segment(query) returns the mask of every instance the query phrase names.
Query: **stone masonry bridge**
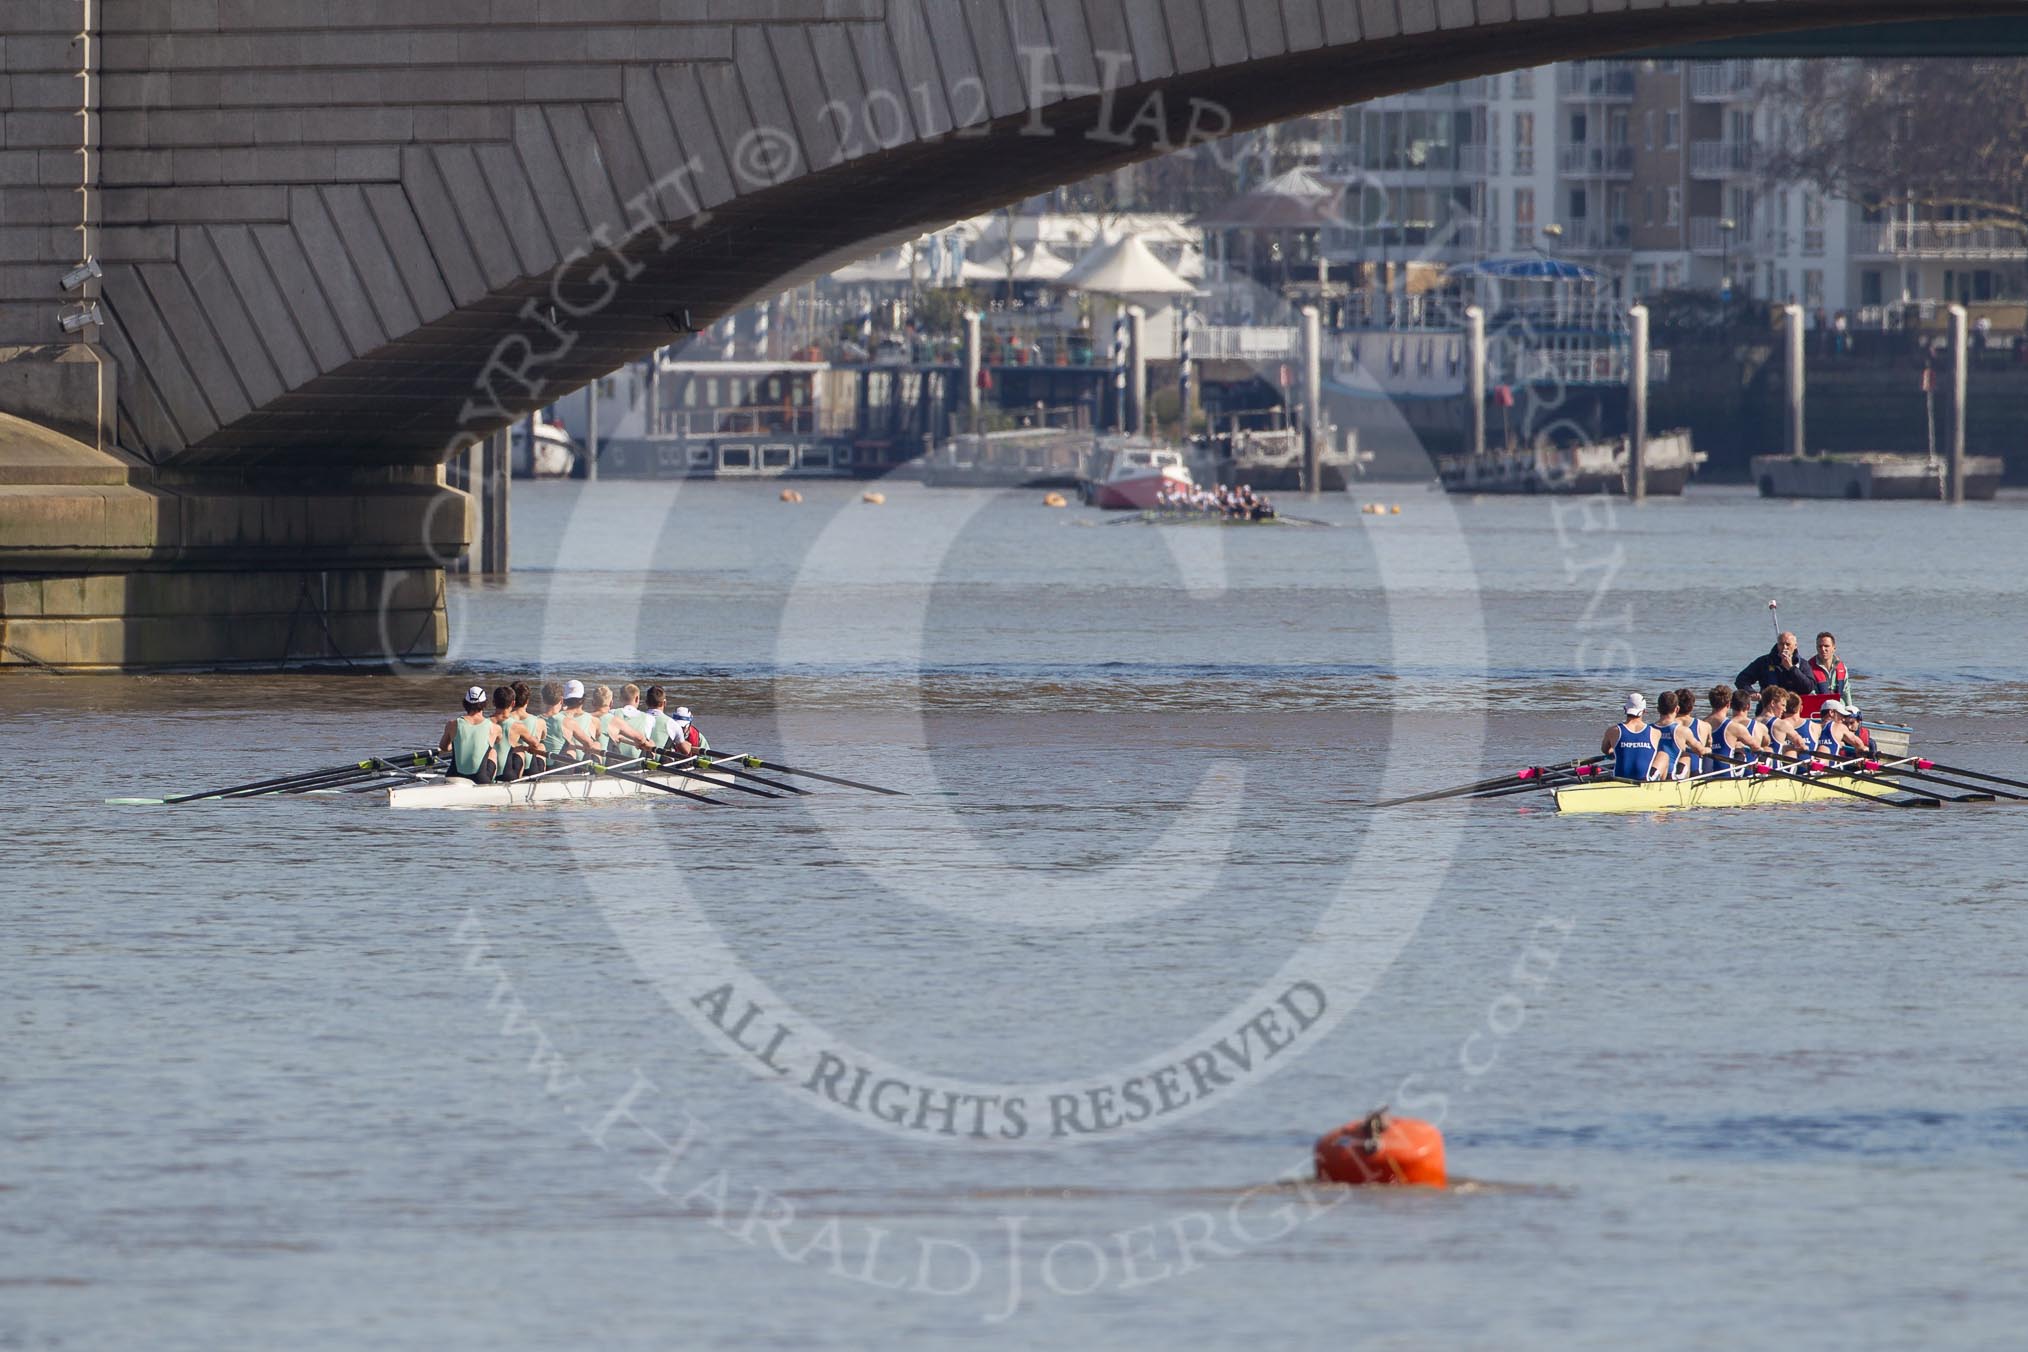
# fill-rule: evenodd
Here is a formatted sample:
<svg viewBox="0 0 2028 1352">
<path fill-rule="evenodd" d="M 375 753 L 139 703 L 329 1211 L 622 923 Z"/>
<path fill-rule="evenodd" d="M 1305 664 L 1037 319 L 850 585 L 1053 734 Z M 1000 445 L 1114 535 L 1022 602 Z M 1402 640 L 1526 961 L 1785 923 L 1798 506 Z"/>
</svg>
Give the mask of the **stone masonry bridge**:
<svg viewBox="0 0 2028 1352">
<path fill-rule="evenodd" d="M 676 335 L 894 233 L 965 216 L 1110 167 L 1304 112 L 1469 75 L 1668 44 L 1873 21 L 2028 15 L 2027 0 L 9 0 L 0 10 L 0 664 L 122 666 L 442 651 L 441 566 L 467 539 L 467 503 L 441 486 L 445 456 Z"/>
</svg>

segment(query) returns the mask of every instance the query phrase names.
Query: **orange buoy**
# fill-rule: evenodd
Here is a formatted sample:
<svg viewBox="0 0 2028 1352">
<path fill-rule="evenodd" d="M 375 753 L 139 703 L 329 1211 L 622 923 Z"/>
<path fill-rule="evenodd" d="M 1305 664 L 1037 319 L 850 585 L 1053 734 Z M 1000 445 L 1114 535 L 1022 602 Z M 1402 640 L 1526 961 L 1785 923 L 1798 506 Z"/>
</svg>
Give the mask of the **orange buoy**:
<svg viewBox="0 0 2028 1352">
<path fill-rule="evenodd" d="M 784 488 L 779 495 L 780 502 L 789 503 L 800 503 L 804 501 L 804 497 L 799 491 L 789 488 Z"/>
<path fill-rule="evenodd" d="M 1423 1120 L 1392 1117 L 1384 1107 L 1363 1119 L 1346 1124 L 1320 1137 L 1315 1146 L 1315 1162 L 1318 1179 L 1350 1185 L 1447 1186 L 1443 1139 L 1437 1126 Z"/>
<path fill-rule="evenodd" d="M 862 502 L 871 505 L 883 505 L 886 501 L 886 496 L 882 493 L 870 491 L 862 494 Z"/>
<path fill-rule="evenodd" d="M 1068 499 L 1060 493 L 1052 492 L 1044 496 L 1043 503 L 1045 507 L 1055 509 L 1068 507 Z"/>
</svg>

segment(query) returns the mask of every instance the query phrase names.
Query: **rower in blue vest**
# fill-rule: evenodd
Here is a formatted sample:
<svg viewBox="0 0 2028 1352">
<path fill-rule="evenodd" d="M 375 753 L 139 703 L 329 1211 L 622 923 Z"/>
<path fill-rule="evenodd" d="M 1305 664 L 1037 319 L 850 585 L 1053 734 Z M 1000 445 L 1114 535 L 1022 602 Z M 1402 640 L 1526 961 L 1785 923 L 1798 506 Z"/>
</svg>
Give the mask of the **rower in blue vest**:
<svg viewBox="0 0 2028 1352">
<path fill-rule="evenodd" d="M 1820 711 L 1826 721 L 1820 741 L 1830 748 L 1828 755 L 1836 759 L 1847 759 L 1872 753 L 1871 738 L 1858 721 L 1857 711 L 1841 701 L 1833 700 L 1825 703 Z"/>
<path fill-rule="evenodd" d="M 1616 779 L 1646 782 L 1654 777 L 1660 739 L 1659 733 L 1644 720 L 1647 707 L 1644 695 L 1636 692 L 1628 696 L 1624 705 L 1625 719 L 1607 730 L 1602 739 L 1601 753 L 1613 756 L 1613 772 Z"/>
<path fill-rule="evenodd" d="M 1710 723 L 1695 716 L 1696 695 L 1689 687 L 1676 690 L 1679 717 L 1677 739 L 1679 753 L 1677 762 L 1678 778 L 1697 778 L 1709 773 L 1713 767 L 1709 760 L 1713 732 Z"/>
<path fill-rule="evenodd" d="M 1654 763 L 1650 772 L 1650 778 L 1657 780 L 1680 778 L 1679 765 L 1687 769 L 1687 759 L 1681 755 L 1678 744 L 1680 721 L 1677 697 L 1675 690 L 1665 690 L 1658 695 L 1654 705 L 1657 715 L 1651 726 L 1657 735 L 1657 749 Z"/>
<path fill-rule="evenodd" d="M 1747 690 L 1733 690 L 1725 710 L 1714 716 L 1716 724 L 1712 740 L 1713 754 L 1717 758 L 1716 768 L 1728 770 L 1732 777 L 1743 777 L 1752 763 L 1756 760 L 1764 740 L 1749 714 L 1753 699 Z"/>
</svg>

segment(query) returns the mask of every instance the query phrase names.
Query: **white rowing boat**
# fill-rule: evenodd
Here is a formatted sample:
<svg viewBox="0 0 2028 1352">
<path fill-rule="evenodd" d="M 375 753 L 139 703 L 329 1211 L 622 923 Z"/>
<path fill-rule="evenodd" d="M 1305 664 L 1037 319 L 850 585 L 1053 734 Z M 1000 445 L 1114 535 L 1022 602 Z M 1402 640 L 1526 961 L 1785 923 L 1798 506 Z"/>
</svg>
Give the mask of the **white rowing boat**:
<svg viewBox="0 0 2028 1352">
<path fill-rule="evenodd" d="M 671 799 L 675 797 L 641 781 L 692 794 L 708 794 L 734 782 L 728 775 L 666 772 L 639 773 L 627 771 L 628 778 L 613 774 L 560 773 L 514 783 L 481 785 L 462 779 L 428 776 L 386 789 L 388 807 L 408 809 L 510 807 L 534 804 L 650 798 Z"/>
</svg>

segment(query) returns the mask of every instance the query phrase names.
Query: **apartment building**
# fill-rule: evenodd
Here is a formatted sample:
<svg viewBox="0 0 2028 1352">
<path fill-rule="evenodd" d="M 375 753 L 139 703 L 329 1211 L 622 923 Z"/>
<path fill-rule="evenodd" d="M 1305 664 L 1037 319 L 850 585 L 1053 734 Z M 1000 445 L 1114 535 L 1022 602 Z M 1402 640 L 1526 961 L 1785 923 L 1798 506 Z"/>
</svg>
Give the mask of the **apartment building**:
<svg viewBox="0 0 2028 1352">
<path fill-rule="evenodd" d="M 1584 61 L 1451 84 L 1347 108 L 1338 120 L 1339 140 L 1323 147 L 1325 171 L 1348 185 L 1346 225 L 1326 232 L 1322 248 L 1334 264 L 1387 263 L 1412 258 L 1451 262 L 1537 251 L 1597 268 L 1624 300 L 1686 287 L 1870 317 L 1902 302 L 2028 298 L 2028 250 L 2018 236 L 1942 212 L 1875 212 L 1801 186 L 1773 187 L 1765 176 L 1767 149 L 1785 135 L 1779 103 L 1770 96 L 1784 72 L 1780 62 Z"/>
<path fill-rule="evenodd" d="M 1334 264 L 1389 266 L 1409 259 L 1451 263 L 1531 250 L 1541 243 L 1539 228 L 1552 222 L 1556 183 L 1555 72 L 1553 67 L 1456 82 L 1343 109 L 1336 140 L 1324 146 L 1324 172 L 1346 186 L 1342 226 L 1325 231 L 1321 247 Z"/>
</svg>

